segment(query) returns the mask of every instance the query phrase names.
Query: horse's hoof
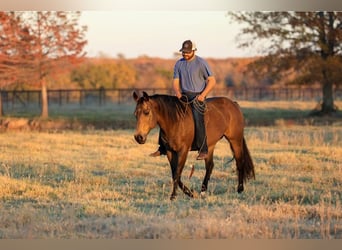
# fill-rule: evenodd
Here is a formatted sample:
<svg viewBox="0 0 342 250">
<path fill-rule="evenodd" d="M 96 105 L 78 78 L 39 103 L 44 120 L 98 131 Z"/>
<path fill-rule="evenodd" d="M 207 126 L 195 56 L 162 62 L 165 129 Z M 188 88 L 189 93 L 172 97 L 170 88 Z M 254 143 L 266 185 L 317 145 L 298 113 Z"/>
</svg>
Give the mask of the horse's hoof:
<svg viewBox="0 0 342 250">
<path fill-rule="evenodd" d="M 198 198 L 199 196 L 197 192 L 193 191 L 192 192 L 192 198 Z"/>
<path fill-rule="evenodd" d="M 238 193 L 242 193 L 244 190 L 244 189 L 243 185 L 239 185 L 237 191 Z"/>
<path fill-rule="evenodd" d="M 171 201 L 174 201 L 176 199 L 176 195 L 171 195 L 170 198 Z"/>
<path fill-rule="evenodd" d="M 201 191 L 200 196 L 202 198 L 206 198 L 206 192 L 205 191 Z"/>
<path fill-rule="evenodd" d="M 191 198 L 198 198 L 198 193 L 197 193 L 192 189 L 191 189 L 189 194 L 187 195 Z"/>
</svg>

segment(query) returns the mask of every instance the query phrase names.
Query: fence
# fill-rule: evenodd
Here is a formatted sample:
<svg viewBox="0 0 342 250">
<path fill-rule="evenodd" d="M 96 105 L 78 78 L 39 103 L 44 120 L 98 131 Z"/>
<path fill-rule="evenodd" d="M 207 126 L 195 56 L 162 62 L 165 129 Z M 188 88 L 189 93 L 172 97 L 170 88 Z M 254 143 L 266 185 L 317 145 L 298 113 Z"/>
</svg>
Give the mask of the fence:
<svg viewBox="0 0 342 250">
<path fill-rule="evenodd" d="M 280 88 L 268 87 L 229 87 L 225 88 L 218 88 L 213 91 L 212 95 L 217 96 L 226 96 L 235 100 L 244 100 L 257 101 L 261 100 L 265 101 L 280 100 L 290 101 L 297 100 L 305 101 L 312 100 L 318 101 L 322 99 L 322 91 L 320 88 L 306 87 L 284 87 Z M 62 106 L 72 104 L 77 104 L 81 106 L 86 105 L 98 105 L 100 106 L 111 103 L 118 104 L 129 103 L 133 102 L 132 95 L 134 90 L 142 91 L 142 89 L 109 89 L 99 88 L 101 89 L 70 89 L 48 90 L 49 105 L 57 105 Z M 19 106 L 23 107 L 32 106 L 41 106 L 41 94 L 40 90 L 23 90 L 17 91 L 1 91 L 2 97 L 3 107 L 9 109 Z M 170 88 L 150 88 L 148 89 L 143 89 L 145 91 L 149 94 L 172 94 L 173 90 Z M 342 100 L 342 89 L 334 89 L 334 96 L 335 100 Z"/>
</svg>

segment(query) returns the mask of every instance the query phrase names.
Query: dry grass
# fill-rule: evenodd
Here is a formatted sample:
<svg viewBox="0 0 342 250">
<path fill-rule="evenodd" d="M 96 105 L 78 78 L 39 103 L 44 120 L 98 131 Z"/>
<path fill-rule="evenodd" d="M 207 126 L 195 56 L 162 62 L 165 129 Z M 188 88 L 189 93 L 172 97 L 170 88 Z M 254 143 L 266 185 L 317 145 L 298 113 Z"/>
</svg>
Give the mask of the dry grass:
<svg viewBox="0 0 342 250">
<path fill-rule="evenodd" d="M 152 158 L 146 156 L 156 149 L 157 130 L 153 130 L 146 145 L 138 145 L 133 138 L 133 130 L 68 132 L 52 133 L 40 132 L 9 132 L 1 134 L 0 187 L 0 238 L 186 238 L 226 238 L 230 239 L 267 238 L 342 238 L 341 210 L 342 186 L 342 126 L 325 126 L 321 127 L 307 126 L 280 127 L 250 127 L 246 129 L 246 139 L 256 165 L 256 180 L 247 183 L 245 193 L 240 195 L 235 192 L 237 186 L 235 164 L 225 164 L 232 156 L 227 143 L 223 141 L 219 142 L 215 154 L 215 168 L 209 184 L 209 191 L 205 199 L 189 199 L 180 192 L 176 201 L 170 203 L 169 198 L 171 190 L 171 176 L 166 157 Z M 195 161 L 196 152 L 190 152 L 183 176 L 184 183 L 198 191 L 204 175 L 204 163 Z M 192 178 L 188 179 L 191 164 L 195 164 L 195 172 Z"/>
</svg>

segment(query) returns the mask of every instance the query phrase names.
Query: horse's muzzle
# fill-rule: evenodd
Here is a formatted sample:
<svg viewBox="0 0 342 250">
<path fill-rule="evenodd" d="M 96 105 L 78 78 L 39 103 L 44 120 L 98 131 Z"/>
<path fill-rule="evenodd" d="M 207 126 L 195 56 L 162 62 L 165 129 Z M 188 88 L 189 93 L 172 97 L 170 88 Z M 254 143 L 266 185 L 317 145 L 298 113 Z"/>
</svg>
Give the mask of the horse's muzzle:
<svg viewBox="0 0 342 250">
<path fill-rule="evenodd" d="M 144 136 L 140 134 L 135 134 L 137 135 L 134 135 L 135 140 L 140 144 L 144 144 L 146 141 L 146 136 Z"/>
</svg>

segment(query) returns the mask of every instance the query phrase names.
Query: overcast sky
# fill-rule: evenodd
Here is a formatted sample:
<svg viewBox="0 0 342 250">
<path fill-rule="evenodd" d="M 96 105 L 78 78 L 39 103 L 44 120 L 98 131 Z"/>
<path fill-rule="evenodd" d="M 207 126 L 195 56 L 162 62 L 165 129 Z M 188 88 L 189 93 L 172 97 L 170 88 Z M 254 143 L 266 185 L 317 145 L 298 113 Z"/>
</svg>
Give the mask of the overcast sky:
<svg viewBox="0 0 342 250">
<path fill-rule="evenodd" d="M 247 57 L 253 55 L 251 49 L 245 50 L 237 49 L 236 36 L 240 30 L 236 24 L 231 24 L 226 11 L 176 11 L 154 10 L 150 11 L 146 10 L 122 10 L 100 11 L 82 11 L 80 23 L 88 26 L 87 36 L 88 44 L 85 48 L 89 56 L 96 56 L 100 53 L 116 58 L 118 54 L 122 54 L 127 58 L 133 58 L 145 55 L 152 57 L 173 58 L 175 52 L 179 50 L 183 41 L 189 39 L 193 40 L 197 45 L 198 50 L 197 54 L 206 57 L 220 58 L 237 57 Z"/>
</svg>

